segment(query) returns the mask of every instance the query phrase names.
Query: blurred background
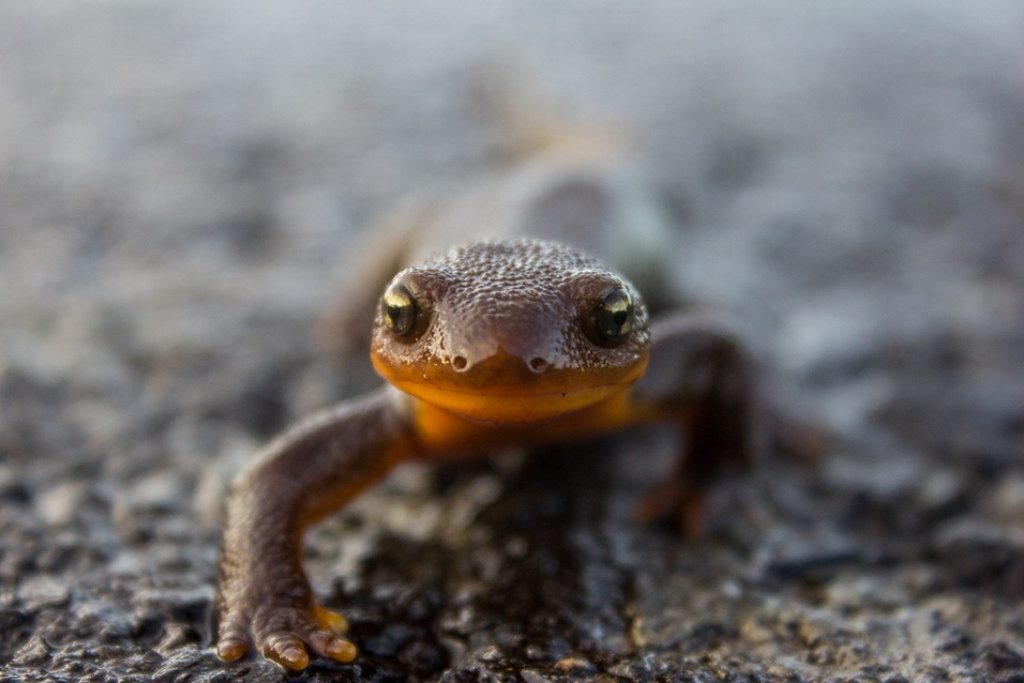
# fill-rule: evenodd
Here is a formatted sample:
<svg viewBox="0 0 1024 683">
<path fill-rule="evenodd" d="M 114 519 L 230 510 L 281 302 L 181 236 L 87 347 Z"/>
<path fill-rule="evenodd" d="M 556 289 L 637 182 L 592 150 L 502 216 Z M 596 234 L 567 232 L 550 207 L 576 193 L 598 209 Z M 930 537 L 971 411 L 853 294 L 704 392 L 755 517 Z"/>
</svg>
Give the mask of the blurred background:
<svg viewBox="0 0 1024 683">
<path fill-rule="evenodd" d="M 779 465 L 777 481 L 736 493 L 739 513 L 696 554 L 714 557 L 705 585 L 691 551 L 679 554 L 671 538 L 632 526 L 623 510 L 648 481 L 628 467 L 631 446 L 607 458 L 612 472 L 622 460 L 637 481 L 623 487 L 581 484 L 556 519 L 515 527 L 534 557 L 544 557 L 543 526 L 574 542 L 572 560 L 554 560 L 557 591 L 580 596 L 582 606 L 540 600 L 531 615 L 509 616 L 502 605 L 470 601 L 458 623 L 452 597 L 470 574 L 499 596 L 501 581 L 531 583 L 532 569 L 480 578 L 463 558 L 503 552 L 510 533 L 498 499 L 554 493 L 542 474 L 483 472 L 446 488 L 418 472 L 378 495 L 359 524 L 349 521 L 311 542 L 320 589 L 363 625 L 365 664 L 331 675 L 430 678 L 445 670 L 555 676 L 568 651 L 587 663 L 584 673 L 636 678 L 717 670 L 760 676 L 878 675 L 1002 676 L 1024 668 L 1024 7 L 1014 0 L 789 4 L 724 2 L 425 2 L 371 3 L 30 2 L 5 3 L 0 38 L 0 674 L 18 677 L 43 668 L 69 675 L 206 675 L 219 669 L 202 646 L 216 554 L 217 512 L 225 479 L 287 421 L 344 393 L 356 371 L 315 351 L 311 331 L 373 219 L 412 193 L 457 194 L 469 181 L 505 172 L 506 133 L 481 101 L 481 88 L 509 81 L 574 120 L 613 125 L 634 141 L 630 154 L 673 226 L 666 256 L 674 295 L 702 301 L 748 339 L 787 405 L 820 421 L 837 435 L 826 461 L 815 472 Z M 535 614 L 556 615 L 559 637 L 537 630 L 538 659 L 512 634 L 530 632 Z M 412 537 L 426 557 L 427 579 L 400 566 Z M 794 642 L 773 634 L 795 623 L 804 631 Z M 275 678 L 274 669 L 254 663 L 242 674 Z M 480 514 L 449 515 L 460 499 Z"/>
</svg>

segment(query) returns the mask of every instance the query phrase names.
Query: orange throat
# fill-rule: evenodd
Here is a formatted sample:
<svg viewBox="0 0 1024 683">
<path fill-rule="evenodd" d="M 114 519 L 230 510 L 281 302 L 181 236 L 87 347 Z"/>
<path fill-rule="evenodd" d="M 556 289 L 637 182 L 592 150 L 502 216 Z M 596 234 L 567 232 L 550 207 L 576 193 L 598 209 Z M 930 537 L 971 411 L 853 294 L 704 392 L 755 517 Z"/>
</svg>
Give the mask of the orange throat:
<svg viewBox="0 0 1024 683">
<path fill-rule="evenodd" d="M 556 370 L 533 376 L 510 372 L 508 377 L 490 377 L 486 383 L 462 381 L 460 376 L 447 373 L 432 373 L 426 369 L 397 369 L 373 354 L 372 361 L 377 373 L 398 389 L 432 406 L 473 422 L 497 425 L 521 425 L 546 422 L 584 410 L 626 391 L 643 373 L 647 364 L 646 357 L 630 368 L 613 373 L 608 372 Z"/>
</svg>

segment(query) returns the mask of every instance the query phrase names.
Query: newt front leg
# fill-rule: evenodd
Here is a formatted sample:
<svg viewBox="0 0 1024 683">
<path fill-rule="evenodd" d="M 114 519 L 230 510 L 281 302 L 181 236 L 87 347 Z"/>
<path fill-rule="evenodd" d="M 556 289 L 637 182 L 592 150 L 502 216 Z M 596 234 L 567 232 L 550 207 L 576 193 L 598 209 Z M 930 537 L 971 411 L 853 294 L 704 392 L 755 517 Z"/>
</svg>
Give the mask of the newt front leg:
<svg viewBox="0 0 1024 683">
<path fill-rule="evenodd" d="M 648 372 L 633 388 L 639 411 L 654 413 L 658 418 L 677 421 L 685 434 L 676 470 L 670 479 L 650 493 L 638 508 L 638 516 L 646 522 L 678 512 L 681 529 L 687 536 L 698 536 L 702 522 L 702 503 L 706 493 L 720 473 L 750 464 L 755 450 L 755 390 L 751 362 L 736 338 L 712 324 L 690 315 L 678 314 L 655 322 L 652 327 L 652 342 Z"/>
<path fill-rule="evenodd" d="M 346 503 L 385 475 L 397 462 L 415 451 L 408 416 L 391 392 L 383 390 L 357 401 L 319 413 L 305 420 L 271 444 L 259 461 L 233 484 L 227 503 L 219 571 L 217 654 L 226 661 L 236 661 L 254 647 L 266 657 L 292 670 L 303 670 L 309 663 L 309 650 L 340 662 L 353 661 L 357 648 L 339 635 L 347 629 L 345 618 L 321 607 L 316 601 L 301 565 L 302 535 L 310 524 Z"/>
</svg>

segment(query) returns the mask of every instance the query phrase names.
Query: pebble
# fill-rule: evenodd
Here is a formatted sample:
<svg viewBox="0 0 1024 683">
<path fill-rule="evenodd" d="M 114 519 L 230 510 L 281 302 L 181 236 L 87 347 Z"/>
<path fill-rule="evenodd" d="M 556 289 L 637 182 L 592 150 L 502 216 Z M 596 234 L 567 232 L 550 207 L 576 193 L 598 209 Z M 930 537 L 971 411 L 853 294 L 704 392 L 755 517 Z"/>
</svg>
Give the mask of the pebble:
<svg viewBox="0 0 1024 683">
<path fill-rule="evenodd" d="M 33 636 L 15 652 L 11 662 L 16 666 L 29 667 L 39 667 L 48 662 L 51 656 L 50 650 L 42 636 L 37 634 Z"/>
<path fill-rule="evenodd" d="M 561 659 L 554 663 L 554 667 L 565 674 L 574 675 L 580 675 L 594 673 L 595 667 L 593 663 L 584 657 L 574 656 L 570 656 Z"/>
<path fill-rule="evenodd" d="M 89 492 L 89 486 L 83 481 L 69 481 L 57 484 L 39 493 L 36 497 L 35 505 L 37 513 L 49 526 L 63 526 L 71 524 L 77 518 Z"/>
<path fill-rule="evenodd" d="M 986 502 L 993 516 L 1002 522 L 1015 524 L 1019 532 L 1024 532 L 1024 474 L 1016 473 L 1009 473 L 997 483 L 991 495 L 986 497 Z"/>
<path fill-rule="evenodd" d="M 44 575 L 26 578 L 17 588 L 16 594 L 22 608 L 30 613 L 46 608 L 63 606 L 68 602 L 70 595 L 70 586 L 60 579 Z"/>
<path fill-rule="evenodd" d="M 552 683 L 552 679 L 541 674 L 534 670 L 528 669 L 522 669 L 519 673 L 522 679 L 526 683 Z"/>
</svg>

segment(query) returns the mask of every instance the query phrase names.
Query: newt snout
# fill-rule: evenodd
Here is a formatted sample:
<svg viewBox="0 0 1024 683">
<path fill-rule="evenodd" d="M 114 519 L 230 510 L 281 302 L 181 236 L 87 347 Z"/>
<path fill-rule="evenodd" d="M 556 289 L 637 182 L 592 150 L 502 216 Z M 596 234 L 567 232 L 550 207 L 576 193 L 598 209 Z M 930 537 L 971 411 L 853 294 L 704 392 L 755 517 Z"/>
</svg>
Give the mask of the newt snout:
<svg viewBox="0 0 1024 683">
<path fill-rule="evenodd" d="M 512 303 L 493 312 L 472 326 L 458 326 L 449 330 L 445 344 L 451 350 L 450 361 L 454 370 L 461 373 L 477 372 L 491 376 L 502 371 L 514 372 L 522 368 L 532 373 L 540 373 L 558 363 L 559 351 L 566 343 L 565 329 L 537 325 L 538 321 L 550 316 L 542 302 L 527 301 Z M 529 381 L 524 374 L 521 379 Z"/>
</svg>

